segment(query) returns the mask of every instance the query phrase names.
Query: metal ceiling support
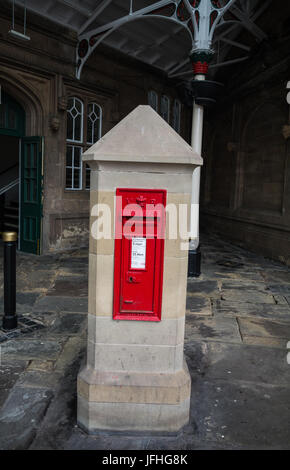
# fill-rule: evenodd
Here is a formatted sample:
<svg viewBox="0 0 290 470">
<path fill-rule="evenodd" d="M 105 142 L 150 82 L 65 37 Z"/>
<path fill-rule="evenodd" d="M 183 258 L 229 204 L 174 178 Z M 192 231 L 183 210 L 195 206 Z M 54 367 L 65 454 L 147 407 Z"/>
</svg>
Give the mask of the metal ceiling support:
<svg viewBox="0 0 290 470">
<path fill-rule="evenodd" d="M 236 41 L 231 40 L 226 38 L 221 38 L 220 41 L 225 42 L 227 44 L 229 44 L 241 49 L 248 51 L 250 51 L 251 48 L 250 47 Z"/>
<path fill-rule="evenodd" d="M 94 11 L 90 16 L 90 18 L 84 23 L 79 31 L 79 35 L 83 33 L 103 11 L 111 2 L 113 0 L 103 0 Z"/>
<path fill-rule="evenodd" d="M 87 9 L 82 7 L 81 5 L 77 5 L 76 2 L 71 1 L 67 0 L 57 0 L 58 2 L 59 3 L 67 7 L 72 9 L 76 12 L 87 17 L 90 17 L 91 13 L 90 10 Z"/>
<path fill-rule="evenodd" d="M 237 7 L 235 6 L 232 10 L 233 15 L 241 21 L 244 27 L 248 30 L 260 41 L 261 41 L 267 38 L 267 36 L 254 22 L 251 18 Z"/>
<path fill-rule="evenodd" d="M 246 57 L 241 57 L 239 58 L 226 61 L 217 63 L 215 64 L 210 64 L 209 67 L 210 69 L 215 68 L 221 67 L 222 66 L 226 66 L 234 64 L 247 60 L 250 57 L 248 56 L 244 56 Z"/>
</svg>

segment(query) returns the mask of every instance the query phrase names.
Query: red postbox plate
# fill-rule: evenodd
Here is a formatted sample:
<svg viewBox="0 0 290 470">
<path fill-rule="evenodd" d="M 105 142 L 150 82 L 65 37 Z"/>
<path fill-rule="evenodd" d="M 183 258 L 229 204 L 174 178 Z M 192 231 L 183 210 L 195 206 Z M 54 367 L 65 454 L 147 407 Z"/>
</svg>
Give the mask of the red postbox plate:
<svg viewBox="0 0 290 470">
<path fill-rule="evenodd" d="M 161 321 L 161 316 L 163 281 L 164 253 L 166 190 L 136 189 L 117 189 L 116 194 L 117 198 L 116 209 L 115 244 L 114 298 L 114 309 L 113 316 L 114 320 Z"/>
</svg>

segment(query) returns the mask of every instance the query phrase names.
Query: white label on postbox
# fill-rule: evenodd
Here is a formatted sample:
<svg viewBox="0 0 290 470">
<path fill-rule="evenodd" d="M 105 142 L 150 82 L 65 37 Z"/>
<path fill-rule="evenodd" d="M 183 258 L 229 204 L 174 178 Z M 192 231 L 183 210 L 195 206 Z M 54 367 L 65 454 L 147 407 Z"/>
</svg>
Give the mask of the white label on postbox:
<svg viewBox="0 0 290 470">
<path fill-rule="evenodd" d="M 146 267 L 146 238 L 133 238 L 132 241 L 131 263 L 131 269 L 145 269 Z"/>
</svg>

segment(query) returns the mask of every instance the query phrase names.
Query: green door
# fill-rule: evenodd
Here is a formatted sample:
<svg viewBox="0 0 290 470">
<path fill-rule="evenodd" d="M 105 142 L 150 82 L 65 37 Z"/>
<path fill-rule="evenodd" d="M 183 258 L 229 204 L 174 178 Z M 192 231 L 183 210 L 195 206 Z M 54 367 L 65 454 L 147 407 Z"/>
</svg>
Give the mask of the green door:
<svg viewBox="0 0 290 470">
<path fill-rule="evenodd" d="M 43 138 L 39 137 L 26 137 L 22 139 L 21 164 L 21 210 L 20 233 L 20 250 L 26 252 L 34 254 L 40 254 L 41 250 L 40 242 L 41 240 L 42 213 L 42 186 L 43 164 Z"/>
</svg>

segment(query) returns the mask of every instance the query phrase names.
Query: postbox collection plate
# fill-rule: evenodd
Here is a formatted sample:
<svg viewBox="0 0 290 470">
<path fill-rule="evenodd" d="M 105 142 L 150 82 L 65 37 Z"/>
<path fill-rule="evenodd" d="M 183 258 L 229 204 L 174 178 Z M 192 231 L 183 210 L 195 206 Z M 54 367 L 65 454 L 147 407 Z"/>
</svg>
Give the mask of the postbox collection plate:
<svg viewBox="0 0 290 470">
<path fill-rule="evenodd" d="M 165 224 L 166 190 L 136 189 L 124 189 L 118 188 L 116 192 L 117 200 L 116 207 L 115 236 L 114 300 L 113 315 L 113 320 L 154 321 L 161 321 L 163 281 Z"/>
</svg>

